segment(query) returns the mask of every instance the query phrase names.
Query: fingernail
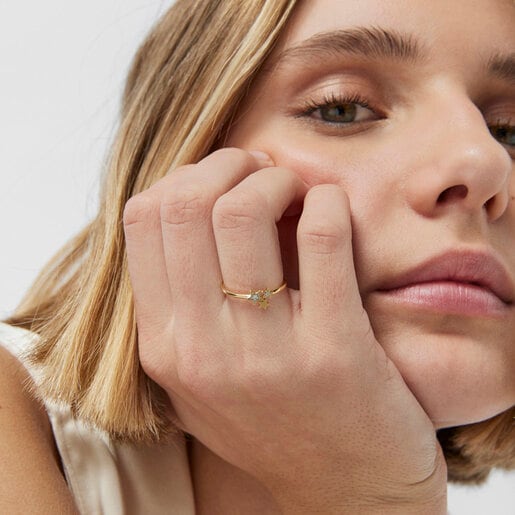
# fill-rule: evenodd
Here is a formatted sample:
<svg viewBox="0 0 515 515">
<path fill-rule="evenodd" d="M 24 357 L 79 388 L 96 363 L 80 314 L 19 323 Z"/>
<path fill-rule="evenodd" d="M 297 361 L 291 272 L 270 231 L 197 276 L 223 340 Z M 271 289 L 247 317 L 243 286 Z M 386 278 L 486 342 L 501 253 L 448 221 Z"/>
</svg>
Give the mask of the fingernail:
<svg viewBox="0 0 515 515">
<path fill-rule="evenodd" d="M 264 164 L 269 165 L 274 165 L 274 161 L 272 159 L 267 153 L 257 150 L 253 150 L 248 152 L 255 157 Z"/>
</svg>

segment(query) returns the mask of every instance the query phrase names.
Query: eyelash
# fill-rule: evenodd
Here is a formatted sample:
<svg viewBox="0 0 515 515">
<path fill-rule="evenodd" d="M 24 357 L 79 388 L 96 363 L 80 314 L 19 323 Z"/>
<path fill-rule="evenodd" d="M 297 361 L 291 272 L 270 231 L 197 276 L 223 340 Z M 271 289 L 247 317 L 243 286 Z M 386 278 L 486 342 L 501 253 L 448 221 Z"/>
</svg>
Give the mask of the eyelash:
<svg viewBox="0 0 515 515">
<path fill-rule="evenodd" d="M 501 140 L 498 134 L 497 137 L 494 133 L 495 130 L 500 130 L 513 131 L 514 127 L 512 123 L 512 119 L 511 118 L 503 122 L 500 118 L 493 124 L 487 124 L 490 132 L 494 138 L 502 144 L 512 149 L 515 148 L 515 145 L 510 143 L 501 141 Z"/>
<path fill-rule="evenodd" d="M 358 93 L 347 95 L 342 95 L 331 93 L 323 97 L 322 100 L 309 99 L 305 101 L 300 111 L 296 116 L 299 118 L 303 118 L 307 119 L 311 122 L 320 124 L 341 130 L 359 127 L 361 125 L 368 124 L 374 121 L 378 121 L 386 117 L 372 106 L 367 99 Z M 377 117 L 371 120 L 363 120 L 344 122 L 338 122 L 325 120 L 321 118 L 314 118 L 312 114 L 324 108 L 344 106 L 345 105 L 356 105 L 369 110 Z M 514 144 L 502 141 L 499 135 L 494 134 L 495 130 L 500 131 L 504 130 L 511 131 L 513 130 L 512 120 L 503 121 L 499 119 L 493 124 L 488 124 L 488 127 L 493 137 L 500 143 L 512 149 Z"/>
<path fill-rule="evenodd" d="M 349 95 L 340 95 L 333 93 L 323 96 L 322 100 L 309 99 L 305 101 L 300 113 L 296 116 L 303 118 L 311 118 L 312 121 L 332 126 L 346 127 L 354 125 L 369 123 L 384 118 L 369 102 L 365 97 L 357 93 Z M 369 110 L 378 118 L 375 120 L 355 121 L 347 122 L 333 122 L 321 119 L 313 119 L 312 114 L 324 108 L 344 106 L 345 105 L 355 105 Z"/>
</svg>

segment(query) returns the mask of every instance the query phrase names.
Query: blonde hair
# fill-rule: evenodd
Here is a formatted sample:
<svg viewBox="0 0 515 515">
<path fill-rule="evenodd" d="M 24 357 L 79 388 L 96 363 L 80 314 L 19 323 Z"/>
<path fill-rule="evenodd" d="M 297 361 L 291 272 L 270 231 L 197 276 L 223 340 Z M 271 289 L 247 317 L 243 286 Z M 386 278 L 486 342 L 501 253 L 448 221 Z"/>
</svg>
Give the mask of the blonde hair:
<svg viewBox="0 0 515 515">
<path fill-rule="evenodd" d="M 41 273 L 9 322 L 36 332 L 41 336 L 29 358 L 43 371 L 40 395 L 71 406 L 76 416 L 106 431 L 115 439 L 134 441 L 157 441 L 173 428 L 166 414 L 164 393 L 141 369 L 138 358 L 137 337 L 132 294 L 127 268 L 122 221 L 124 206 L 130 197 L 146 189 L 175 167 L 197 161 L 206 155 L 230 124 L 238 105 L 269 54 L 296 4 L 296 0 L 178 0 L 150 33 L 136 55 L 128 77 L 122 103 L 120 127 L 109 158 L 97 217 L 56 255 Z M 441 440 L 449 460 L 449 478 L 463 481 L 484 479 L 492 466 L 515 466 L 515 432 L 512 418 L 515 413 L 506 412 L 487 422 L 445 432 Z"/>
</svg>

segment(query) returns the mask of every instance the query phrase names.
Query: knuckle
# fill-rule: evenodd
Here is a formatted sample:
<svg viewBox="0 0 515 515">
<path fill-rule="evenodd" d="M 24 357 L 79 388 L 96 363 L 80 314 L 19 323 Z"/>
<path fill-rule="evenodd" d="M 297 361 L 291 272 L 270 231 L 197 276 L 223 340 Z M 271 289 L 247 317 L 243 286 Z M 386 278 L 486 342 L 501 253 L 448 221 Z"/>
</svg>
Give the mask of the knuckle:
<svg viewBox="0 0 515 515">
<path fill-rule="evenodd" d="M 261 213 L 266 211 L 266 202 L 257 191 L 248 189 L 236 192 L 230 192 L 220 197 L 216 202 L 213 211 L 213 223 L 216 228 L 221 229 L 252 229 L 256 227 L 262 219 Z"/>
<path fill-rule="evenodd" d="M 249 168 L 254 164 L 254 160 L 252 156 L 246 151 L 238 148 L 232 147 L 225 147 L 215 151 L 212 155 L 219 159 L 227 160 L 233 166 L 239 168 Z"/>
<path fill-rule="evenodd" d="M 207 365 L 204 359 L 195 352 L 187 352 L 177 357 L 177 378 L 180 388 L 190 396 L 201 401 L 208 401 L 212 399 L 218 389 L 217 378 L 214 369 Z"/>
<path fill-rule="evenodd" d="M 206 216 L 210 204 L 209 197 L 205 187 L 201 184 L 189 181 L 185 184 L 177 184 L 166 196 L 161 203 L 160 208 L 160 216 L 162 222 L 174 226 L 189 225 Z"/>
<path fill-rule="evenodd" d="M 299 225 L 298 239 L 300 243 L 310 251 L 321 254 L 328 254 L 333 253 L 339 249 L 345 240 L 346 234 L 345 228 L 335 223 L 327 221 L 320 221 L 316 222 L 312 222 L 308 225 Z"/>
<path fill-rule="evenodd" d="M 142 368 L 145 373 L 150 377 L 158 382 L 159 382 L 159 378 L 163 377 L 168 371 L 168 362 L 162 358 L 164 357 L 160 353 L 156 352 L 139 352 L 139 361 Z"/>
<path fill-rule="evenodd" d="M 163 342 L 166 341 L 165 333 L 160 330 L 155 330 L 149 327 L 144 329 L 138 329 L 138 353 L 139 363 L 146 374 L 159 384 L 163 384 L 163 379 L 170 376 L 169 372 L 173 365 L 170 355 L 166 346 Z M 138 323 L 139 325 L 142 317 L 138 316 Z"/>
<path fill-rule="evenodd" d="M 123 218 L 123 223 L 126 228 L 129 228 L 133 226 L 142 224 L 147 225 L 155 216 L 158 209 L 156 201 L 150 196 L 144 193 L 140 193 L 130 198 L 124 207 Z"/>
</svg>

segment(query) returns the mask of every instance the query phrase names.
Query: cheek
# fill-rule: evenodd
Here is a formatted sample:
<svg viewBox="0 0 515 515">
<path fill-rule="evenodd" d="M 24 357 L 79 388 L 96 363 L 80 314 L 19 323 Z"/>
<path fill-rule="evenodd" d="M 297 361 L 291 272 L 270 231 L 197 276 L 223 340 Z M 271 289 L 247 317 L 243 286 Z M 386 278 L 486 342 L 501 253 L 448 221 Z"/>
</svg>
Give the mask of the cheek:
<svg viewBox="0 0 515 515">
<path fill-rule="evenodd" d="M 395 165 L 396 158 L 399 154 L 388 142 L 378 143 L 377 138 L 360 136 L 353 138 L 343 138 L 320 135 L 311 130 L 294 128 L 290 125 L 254 116 L 240 121 L 233 129 L 226 141 L 226 146 L 234 146 L 248 150 L 261 150 L 270 154 L 277 166 L 291 168 L 310 186 L 327 183 L 341 185 L 354 203 L 365 202 L 375 196 L 374 191 L 384 190 L 388 178 L 392 177 L 391 171 Z"/>
<path fill-rule="evenodd" d="M 354 263 L 361 292 L 366 291 L 377 271 L 381 269 L 383 259 L 396 251 L 390 242 L 399 242 L 400 236 L 405 235 L 412 224 L 403 196 L 403 173 L 413 167 L 407 160 L 406 151 L 399 147 L 399 138 L 377 138 L 376 134 L 359 135 L 354 138 L 343 138 L 323 136 L 304 130 L 296 130 L 279 123 L 253 119 L 243 120 L 233 130 L 226 144 L 250 150 L 261 150 L 270 154 L 277 166 L 285 167 L 295 171 L 308 186 L 323 184 L 338 184 L 344 189 L 350 200 L 353 234 Z M 404 156 L 404 161 L 400 162 L 400 156 Z"/>
<path fill-rule="evenodd" d="M 321 184 L 337 184 L 342 186 L 350 200 L 353 217 L 357 220 L 364 219 L 372 222 L 375 212 L 383 214 L 397 203 L 402 189 L 398 183 L 403 181 L 403 172 L 413 167 L 405 146 L 406 135 L 392 132 L 381 136 L 375 130 L 350 136 L 324 135 L 310 128 L 296 126 L 290 121 L 274 117 L 271 113 L 251 111 L 233 127 L 226 141 L 226 146 L 234 146 L 249 150 L 261 150 L 270 154 L 277 166 L 286 167 L 295 171 L 309 187 Z"/>
<path fill-rule="evenodd" d="M 351 219 L 353 232 L 352 239 L 355 269 L 361 292 L 365 291 L 373 278 L 383 266 L 384 259 L 396 251 L 396 246 L 391 242 L 400 242 L 403 235 L 409 232 L 412 222 L 402 197 L 401 174 L 392 172 L 394 166 L 387 153 L 376 152 L 372 153 L 369 148 L 348 153 L 343 144 L 312 149 L 307 145 L 287 148 L 271 145 L 267 147 L 277 164 L 292 169 L 310 186 L 321 184 L 336 184 L 341 186 L 349 197 L 351 209 Z"/>
<path fill-rule="evenodd" d="M 335 139 L 329 139 L 329 143 L 322 138 L 311 140 L 306 138 L 295 143 L 291 141 L 287 146 L 270 142 L 264 147 L 274 159 L 278 166 L 289 168 L 297 173 L 305 183 L 312 187 L 321 184 L 336 184 L 341 186 L 349 197 L 353 219 L 357 223 L 370 225 L 377 218 L 384 219 L 385 211 L 397 210 L 400 193 L 399 183 L 400 174 L 392 173 L 393 163 L 386 152 L 376 151 L 372 152 L 369 145 L 344 144 Z M 285 139 L 278 137 L 277 142 Z"/>
</svg>

